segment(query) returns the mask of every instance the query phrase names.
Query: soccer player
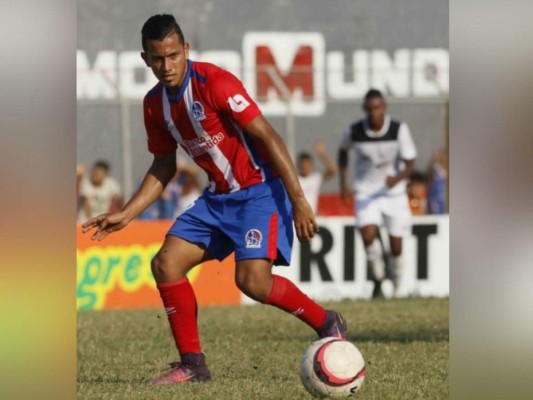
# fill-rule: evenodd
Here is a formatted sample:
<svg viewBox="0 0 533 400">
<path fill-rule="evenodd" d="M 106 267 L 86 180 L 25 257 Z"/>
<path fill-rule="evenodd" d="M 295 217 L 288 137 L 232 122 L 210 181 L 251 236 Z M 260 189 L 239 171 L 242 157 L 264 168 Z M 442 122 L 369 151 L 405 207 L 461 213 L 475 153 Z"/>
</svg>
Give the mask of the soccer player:
<svg viewBox="0 0 533 400">
<path fill-rule="evenodd" d="M 406 123 L 393 120 L 387 113 L 386 100 L 380 91 L 371 88 L 365 96 L 363 106 L 366 117 L 349 125 L 342 137 L 338 157 L 340 176 L 341 195 L 346 200 L 351 200 L 352 194 L 347 175 L 348 151 L 353 148 L 356 154 L 355 173 L 353 188 L 355 195 L 355 203 L 357 222 L 364 244 L 367 257 L 373 276 L 374 283 L 373 298 L 382 297 L 381 284 L 386 275 L 382 246 L 377 239 L 378 228 L 383 222 L 388 232 L 391 252 L 389 263 L 391 275 L 396 295 L 399 290 L 403 262 L 402 253 L 402 237 L 409 233 L 411 216 L 406 189 L 406 180 L 413 172 L 417 152 L 408 127 Z"/>
<path fill-rule="evenodd" d="M 315 144 L 315 151 L 325 168 L 323 172 L 316 171 L 313 158 L 311 154 L 305 152 L 298 154 L 297 164 L 299 181 L 305 196 L 315 214 L 317 212 L 318 200 L 322 183 L 327 180 L 330 179 L 337 174 L 337 167 L 334 162 L 327 153 L 325 144 L 321 141 L 317 141 Z"/>
<path fill-rule="evenodd" d="M 157 198 L 176 171 L 176 149 L 179 144 L 207 174 L 210 182 L 209 186 L 190 208 L 179 217 L 169 231 L 161 248 L 152 261 L 152 271 L 165 308 L 181 362 L 171 364 L 171 371 L 151 381 L 154 385 L 209 380 L 211 376 L 201 349 L 197 324 L 197 303 L 193 289 L 186 275 L 196 265 L 211 259 L 222 260 L 235 251 L 235 281 L 240 290 L 256 301 L 274 306 L 294 315 L 315 330 L 319 337 L 346 337 L 346 324 L 341 315 L 333 311 L 327 311 L 304 294 L 290 281 L 272 273 L 272 265 L 289 265 L 293 235 L 293 221 L 299 240 L 308 242 L 318 229 L 314 215 L 299 185 L 297 175 L 283 141 L 264 117 L 241 83 L 234 75 L 212 64 L 188 60 L 189 46 L 173 15 L 163 14 L 148 18 L 142 29 L 142 57 L 160 82 L 144 98 L 144 116 L 148 139 L 148 150 L 155 156 L 140 188 L 120 212 L 100 215 L 83 224 L 84 233 L 96 227 L 91 239 L 101 240 L 111 233 L 123 228 Z"/>
</svg>

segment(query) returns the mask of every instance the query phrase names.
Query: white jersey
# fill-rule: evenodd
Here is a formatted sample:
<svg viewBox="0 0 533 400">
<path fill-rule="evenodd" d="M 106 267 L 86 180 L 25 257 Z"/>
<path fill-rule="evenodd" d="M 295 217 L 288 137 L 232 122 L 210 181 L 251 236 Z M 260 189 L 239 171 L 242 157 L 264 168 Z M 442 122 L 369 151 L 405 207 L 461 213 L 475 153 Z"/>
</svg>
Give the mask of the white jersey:
<svg viewBox="0 0 533 400">
<path fill-rule="evenodd" d="M 79 220 L 84 220 L 105 213 L 109 212 L 113 198 L 121 194 L 120 187 L 117 181 L 110 177 L 105 177 L 101 185 L 96 187 L 89 179 L 84 179 L 81 184 L 80 191 L 80 196 L 86 197 L 90 205 L 92 215 L 87 215 L 82 207 L 79 213 Z"/>
<path fill-rule="evenodd" d="M 315 214 L 317 211 L 318 199 L 320 192 L 321 186 L 323 181 L 323 177 L 322 173 L 314 172 L 305 177 L 299 175 L 298 178 L 304 194 L 312 209 Z"/>
<path fill-rule="evenodd" d="M 200 197 L 202 193 L 200 191 L 196 190 L 192 190 L 191 192 L 186 195 L 180 194 L 178 202 L 174 216 L 176 218 L 184 212 Z"/>
<path fill-rule="evenodd" d="M 350 125 L 345 131 L 342 138 L 340 147 L 345 150 L 354 149 L 356 156 L 353 189 L 358 197 L 371 197 L 383 195 L 392 195 L 405 194 L 407 182 L 403 180 L 390 189 L 386 184 L 387 176 L 394 176 L 405 167 L 403 160 L 411 160 L 416 157 L 417 152 L 408 127 L 406 123 L 394 121 L 387 115 L 382 129 L 378 132 L 371 131 L 367 119 L 360 120 Z"/>
</svg>

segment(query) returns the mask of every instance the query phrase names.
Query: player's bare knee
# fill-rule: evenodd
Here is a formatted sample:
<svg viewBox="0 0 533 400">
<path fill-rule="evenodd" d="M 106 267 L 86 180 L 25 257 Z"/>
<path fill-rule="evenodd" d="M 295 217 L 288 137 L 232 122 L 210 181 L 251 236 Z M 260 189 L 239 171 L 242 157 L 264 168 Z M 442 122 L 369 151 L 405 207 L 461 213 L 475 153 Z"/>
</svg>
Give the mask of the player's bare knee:
<svg viewBox="0 0 533 400">
<path fill-rule="evenodd" d="M 394 257 L 398 257 L 402 255 L 402 250 L 401 246 L 399 247 L 391 247 L 391 255 Z"/>
<path fill-rule="evenodd" d="M 391 237 L 390 240 L 390 248 L 391 254 L 394 258 L 395 257 L 401 256 L 402 252 L 402 242 L 401 238 Z"/>
<path fill-rule="evenodd" d="M 378 230 L 377 226 L 373 225 L 367 225 L 360 228 L 360 233 L 365 247 L 369 247 L 370 246 L 374 243 L 377 238 L 378 234 Z"/>
<path fill-rule="evenodd" d="M 254 281 L 253 274 L 249 273 L 246 271 L 237 271 L 235 278 L 235 282 L 237 286 L 240 290 L 246 294 L 253 289 Z"/>
<path fill-rule="evenodd" d="M 374 243 L 376 239 L 376 235 L 369 232 L 362 231 L 361 234 L 362 240 L 365 247 L 369 247 L 370 246 Z"/>
<path fill-rule="evenodd" d="M 151 262 L 151 268 L 154 278 L 158 281 L 163 281 L 168 280 L 170 272 L 174 269 L 168 259 L 162 256 L 158 253 L 154 257 Z"/>
<path fill-rule="evenodd" d="M 158 281 L 159 281 L 161 277 L 162 273 L 162 261 L 159 256 L 158 254 L 152 258 L 151 263 L 151 270 L 153 275 L 157 282 Z"/>
<path fill-rule="evenodd" d="M 235 279 L 237 287 L 245 294 L 250 297 L 257 301 L 264 302 L 270 293 L 271 287 L 270 280 L 262 275 L 247 271 L 245 272 L 237 273 Z"/>
<path fill-rule="evenodd" d="M 374 242 L 375 238 L 371 237 L 367 238 L 363 237 L 363 243 L 365 247 L 366 248 L 370 247 Z"/>
</svg>

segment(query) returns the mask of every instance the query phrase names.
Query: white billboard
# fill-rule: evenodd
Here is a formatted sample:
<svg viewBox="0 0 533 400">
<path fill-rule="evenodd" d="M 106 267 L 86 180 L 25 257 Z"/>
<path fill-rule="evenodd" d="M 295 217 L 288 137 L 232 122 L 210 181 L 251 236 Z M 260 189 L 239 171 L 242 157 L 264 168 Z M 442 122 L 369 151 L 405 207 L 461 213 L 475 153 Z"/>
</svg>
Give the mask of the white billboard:
<svg viewBox="0 0 533 400">
<path fill-rule="evenodd" d="M 309 246 L 301 246 L 296 239 L 293 249 L 291 267 L 275 267 L 273 272 L 291 280 L 310 297 L 320 301 L 366 298 L 371 298 L 373 283 L 368 279 L 366 258 L 362 241 L 360 236 L 354 227 L 355 220 L 351 217 L 325 217 L 317 219 L 321 230 Z M 411 234 L 405 238 L 403 246 L 404 260 L 404 269 L 400 296 L 449 296 L 449 216 L 419 216 L 414 218 Z M 392 295 L 392 284 L 386 280 L 383 284 L 383 291 L 388 298 Z M 388 249 L 388 239 L 384 230 L 382 236 L 386 252 Z M 244 296 L 244 303 L 254 303 Z"/>
</svg>

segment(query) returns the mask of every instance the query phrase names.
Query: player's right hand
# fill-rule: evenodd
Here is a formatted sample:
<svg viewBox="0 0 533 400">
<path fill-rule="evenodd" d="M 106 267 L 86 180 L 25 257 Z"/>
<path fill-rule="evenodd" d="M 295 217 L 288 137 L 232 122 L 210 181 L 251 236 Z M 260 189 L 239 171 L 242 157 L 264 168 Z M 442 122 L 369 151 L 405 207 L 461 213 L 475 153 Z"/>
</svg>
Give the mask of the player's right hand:
<svg viewBox="0 0 533 400">
<path fill-rule="evenodd" d="M 130 220 L 123 212 L 118 212 L 110 214 L 103 214 L 92 218 L 82 224 L 82 232 L 85 233 L 96 227 L 96 230 L 92 236 L 91 240 L 101 241 L 109 234 L 124 228 L 129 224 Z"/>
<path fill-rule="evenodd" d="M 305 198 L 293 205 L 293 218 L 297 236 L 300 242 L 309 242 L 319 230 L 319 227 L 316 221 L 315 216 L 310 205 Z"/>
</svg>

